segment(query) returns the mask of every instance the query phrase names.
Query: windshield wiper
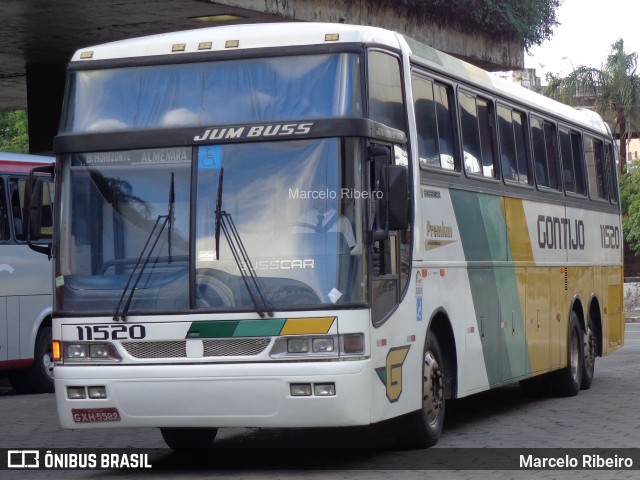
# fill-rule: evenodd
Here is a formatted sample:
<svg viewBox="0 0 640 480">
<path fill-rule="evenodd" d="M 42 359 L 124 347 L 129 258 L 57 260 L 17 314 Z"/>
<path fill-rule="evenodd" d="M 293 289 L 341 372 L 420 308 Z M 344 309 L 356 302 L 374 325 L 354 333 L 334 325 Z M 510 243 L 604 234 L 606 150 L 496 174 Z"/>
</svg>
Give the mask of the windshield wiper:
<svg viewBox="0 0 640 480">
<path fill-rule="evenodd" d="M 261 318 L 265 318 L 265 314 L 271 317 L 275 316 L 273 310 L 269 305 L 264 296 L 250 258 L 248 254 L 233 220 L 230 214 L 222 209 L 221 205 L 222 199 L 223 173 L 225 169 L 221 168 L 220 171 L 216 202 L 215 221 L 215 237 L 216 259 L 219 260 L 220 244 L 220 230 L 222 229 L 232 254 L 256 311 Z M 258 300 L 262 303 L 262 309 L 259 304 Z"/>
<path fill-rule="evenodd" d="M 143 247 L 125 285 L 118 303 L 113 313 L 113 320 L 125 322 L 128 311 L 132 302 L 133 296 L 139 283 L 143 273 L 160 238 L 167 224 L 169 225 L 168 236 L 168 259 L 170 264 L 172 262 L 171 251 L 171 235 L 175 202 L 174 183 L 174 172 L 171 172 L 171 176 L 169 194 L 168 211 L 166 215 L 158 215 L 152 229 L 149 234 Z M 138 268 L 159 225 L 160 227 L 139 271 L 133 286 L 129 290 L 129 286 Z M 127 291 L 130 292 L 122 312 L 119 311 Z"/>
</svg>

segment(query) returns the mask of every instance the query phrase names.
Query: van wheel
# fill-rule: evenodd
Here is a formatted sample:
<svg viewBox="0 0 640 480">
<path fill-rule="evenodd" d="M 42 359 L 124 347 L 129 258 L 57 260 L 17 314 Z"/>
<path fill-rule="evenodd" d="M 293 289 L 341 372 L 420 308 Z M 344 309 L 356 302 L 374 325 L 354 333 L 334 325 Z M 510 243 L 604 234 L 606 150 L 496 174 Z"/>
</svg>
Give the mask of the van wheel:
<svg viewBox="0 0 640 480">
<path fill-rule="evenodd" d="M 433 332 L 428 332 L 426 340 L 422 365 L 422 408 L 399 418 L 396 424 L 396 435 L 401 446 L 405 448 L 427 448 L 436 444 L 440 437 L 444 421 L 445 411 L 445 379 L 446 369 L 437 339 Z"/>
<path fill-rule="evenodd" d="M 40 329 L 37 335 L 34 352 L 35 364 L 28 370 L 27 377 L 28 381 L 32 388 L 32 391 L 38 393 L 54 393 L 54 366 L 52 348 L 52 331 L 50 327 L 45 327 Z"/>
<path fill-rule="evenodd" d="M 162 436 L 166 444 L 173 450 L 204 448 L 208 448 L 213 442 L 217 434 L 218 428 L 160 428 Z"/>
</svg>

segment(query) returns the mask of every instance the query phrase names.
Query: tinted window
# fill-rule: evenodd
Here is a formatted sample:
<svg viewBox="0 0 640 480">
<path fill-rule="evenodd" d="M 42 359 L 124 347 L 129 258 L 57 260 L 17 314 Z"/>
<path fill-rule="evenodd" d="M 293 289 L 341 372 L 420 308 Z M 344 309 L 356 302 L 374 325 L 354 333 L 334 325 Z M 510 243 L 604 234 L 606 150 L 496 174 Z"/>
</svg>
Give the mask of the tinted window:
<svg viewBox="0 0 640 480">
<path fill-rule="evenodd" d="M 8 241 L 10 237 L 9 221 L 9 217 L 6 200 L 6 196 L 4 184 L 4 180 L 0 177 L 0 242 Z"/>
<path fill-rule="evenodd" d="M 465 93 L 460 93 L 459 99 L 464 159 L 465 170 L 468 174 L 472 174 L 495 178 L 493 138 L 491 126 L 491 104 L 487 101 Z"/>
<path fill-rule="evenodd" d="M 404 131 L 406 130 L 406 126 L 403 104 L 399 61 L 396 57 L 377 51 L 371 51 L 369 55 L 369 76 L 369 117 L 391 127 Z"/>
<path fill-rule="evenodd" d="M 450 88 L 419 77 L 413 77 L 413 91 L 418 139 L 418 149 L 421 167 L 435 167 L 450 170 L 455 170 L 454 151 L 453 147 L 454 142 L 451 111 L 449 107 Z"/>
<path fill-rule="evenodd" d="M 584 181 L 580 136 L 579 132 L 571 131 L 565 128 L 560 128 L 560 150 L 562 162 L 562 177 L 565 191 L 580 194 L 585 194 Z"/>
<path fill-rule="evenodd" d="M 532 116 L 531 122 L 532 142 L 536 181 L 539 186 L 555 189 L 559 189 L 558 174 L 558 161 L 557 144 L 555 136 L 556 128 L 554 124 Z"/>
<path fill-rule="evenodd" d="M 607 199 L 605 163 L 603 141 L 589 137 L 585 137 L 584 148 L 587 169 L 589 188 L 589 194 L 592 198 Z"/>
<path fill-rule="evenodd" d="M 528 184 L 529 180 L 529 170 L 526 152 L 526 141 L 524 117 L 522 113 L 513 111 L 503 106 L 498 106 L 498 122 L 500 138 L 501 154 L 501 160 L 503 176 L 507 181 L 517 182 L 523 184 Z"/>
</svg>

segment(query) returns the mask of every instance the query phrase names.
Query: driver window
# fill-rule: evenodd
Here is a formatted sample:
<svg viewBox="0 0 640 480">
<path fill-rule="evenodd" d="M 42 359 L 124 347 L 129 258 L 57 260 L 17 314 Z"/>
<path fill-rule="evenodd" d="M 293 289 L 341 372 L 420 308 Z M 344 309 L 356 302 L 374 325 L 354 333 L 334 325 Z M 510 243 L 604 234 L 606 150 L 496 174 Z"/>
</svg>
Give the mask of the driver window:
<svg viewBox="0 0 640 480">
<path fill-rule="evenodd" d="M 5 189 L 4 184 L 4 180 L 0 177 L 0 242 L 5 242 L 9 240 L 10 233 L 9 224 L 9 218 L 6 201 Z"/>
</svg>

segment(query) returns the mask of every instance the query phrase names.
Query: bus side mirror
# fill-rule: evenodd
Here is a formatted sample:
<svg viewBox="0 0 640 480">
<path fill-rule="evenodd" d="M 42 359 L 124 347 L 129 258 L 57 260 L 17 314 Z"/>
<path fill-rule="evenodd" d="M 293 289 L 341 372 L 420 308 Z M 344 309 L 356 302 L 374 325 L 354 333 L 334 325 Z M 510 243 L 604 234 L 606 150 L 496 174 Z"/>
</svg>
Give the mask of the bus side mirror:
<svg viewBox="0 0 640 480">
<path fill-rule="evenodd" d="M 383 228 L 379 228 L 373 232 L 373 241 L 379 241 L 385 240 L 389 235 L 389 230 L 404 230 L 408 225 L 408 175 L 406 167 L 398 165 L 386 165 L 382 168 L 380 177 L 383 197 L 378 206 L 380 217 L 383 221 Z"/>
<path fill-rule="evenodd" d="M 23 225 L 25 229 L 26 241 L 29 247 L 33 250 L 40 253 L 46 254 L 50 259 L 52 255 L 52 243 L 44 244 L 35 244 L 34 242 L 42 239 L 45 229 L 50 229 L 46 236 L 51 238 L 53 223 L 53 209 L 51 203 L 46 203 L 43 201 L 45 197 L 44 190 L 49 184 L 45 179 L 36 177 L 35 173 L 49 173 L 52 179 L 54 174 L 54 165 L 33 168 L 30 172 L 29 178 L 26 184 L 25 189 L 23 212 Z"/>
<path fill-rule="evenodd" d="M 398 165 L 390 165 L 386 167 L 387 186 L 388 204 L 388 218 L 390 230 L 404 230 L 408 225 L 408 176 L 406 167 Z"/>
</svg>

